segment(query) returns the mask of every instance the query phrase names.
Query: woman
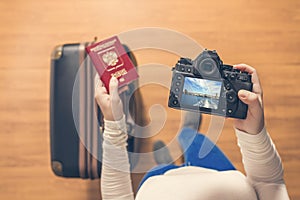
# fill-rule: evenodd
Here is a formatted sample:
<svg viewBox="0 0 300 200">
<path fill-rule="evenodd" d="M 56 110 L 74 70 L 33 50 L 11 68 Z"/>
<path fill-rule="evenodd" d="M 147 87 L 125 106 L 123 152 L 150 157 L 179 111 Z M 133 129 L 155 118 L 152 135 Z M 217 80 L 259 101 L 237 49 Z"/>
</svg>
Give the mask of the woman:
<svg viewBox="0 0 300 200">
<path fill-rule="evenodd" d="M 253 91 L 240 90 L 237 95 L 241 101 L 248 105 L 248 112 L 246 120 L 235 119 L 234 126 L 238 141 L 241 150 L 246 176 L 236 170 L 220 171 L 199 167 L 189 166 L 169 170 L 163 175 L 155 176 L 148 179 L 144 182 L 137 193 L 136 198 L 144 200 L 151 199 L 160 199 L 185 200 L 202 199 L 206 200 L 213 199 L 239 199 L 282 200 L 289 199 L 283 176 L 283 169 L 281 160 L 269 135 L 266 130 L 264 122 L 263 97 L 261 86 L 255 69 L 245 64 L 240 64 L 233 66 L 237 69 L 248 72 L 252 75 Z M 102 195 L 103 199 L 118 199 L 131 200 L 135 198 L 132 189 L 129 167 L 128 156 L 126 151 L 127 139 L 126 128 L 123 111 L 122 103 L 119 97 L 118 84 L 117 79 L 112 78 L 110 82 L 110 94 L 108 94 L 105 88 L 100 84 L 96 87 L 95 98 L 104 115 L 105 121 L 105 130 L 103 134 L 104 139 L 103 146 L 103 162 L 101 183 Z"/>
</svg>

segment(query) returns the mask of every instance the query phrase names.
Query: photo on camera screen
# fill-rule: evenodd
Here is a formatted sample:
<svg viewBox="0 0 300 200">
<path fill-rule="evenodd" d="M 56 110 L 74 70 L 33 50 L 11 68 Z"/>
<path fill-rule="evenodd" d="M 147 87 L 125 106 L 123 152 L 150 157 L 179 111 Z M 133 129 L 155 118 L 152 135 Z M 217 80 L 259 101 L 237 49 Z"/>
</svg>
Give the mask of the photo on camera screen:
<svg viewBox="0 0 300 200">
<path fill-rule="evenodd" d="M 222 84 L 222 82 L 216 81 L 197 78 L 191 77 L 185 77 L 184 82 L 183 90 L 181 98 L 181 104 L 182 106 L 193 107 L 202 107 L 212 109 L 218 109 L 220 95 Z"/>
</svg>

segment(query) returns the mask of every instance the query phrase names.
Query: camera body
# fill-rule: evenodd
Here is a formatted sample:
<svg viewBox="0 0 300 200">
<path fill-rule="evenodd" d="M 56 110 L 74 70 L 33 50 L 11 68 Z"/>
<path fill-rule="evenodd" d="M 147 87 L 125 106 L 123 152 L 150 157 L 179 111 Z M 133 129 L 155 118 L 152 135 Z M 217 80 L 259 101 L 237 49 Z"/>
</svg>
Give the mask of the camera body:
<svg viewBox="0 0 300 200">
<path fill-rule="evenodd" d="M 247 115 L 248 106 L 239 100 L 237 93 L 242 89 L 252 91 L 251 75 L 246 72 L 242 72 L 229 65 L 225 65 L 215 51 L 205 50 L 194 60 L 187 58 L 180 58 L 180 59 L 172 70 L 173 72 L 168 105 L 171 108 L 202 112 L 204 113 L 228 117 L 234 118 L 245 119 Z"/>
</svg>

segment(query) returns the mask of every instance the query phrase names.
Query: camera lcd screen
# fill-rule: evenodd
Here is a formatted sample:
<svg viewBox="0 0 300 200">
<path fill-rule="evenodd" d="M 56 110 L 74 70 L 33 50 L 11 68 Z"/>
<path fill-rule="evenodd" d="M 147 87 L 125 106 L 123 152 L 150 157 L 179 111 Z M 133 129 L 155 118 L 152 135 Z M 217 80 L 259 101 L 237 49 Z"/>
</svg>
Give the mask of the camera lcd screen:
<svg viewBox="0 0 300 200">
<path fill-rule="evenodd" d="M 185 77 L 184 81 L 183 90 L 180 102 L 181 102 L 181 105 L 189 107 L 202 107 L 212 109 L 218 109 L 220 95 L 222 84 L 222 82 L 216 81 L 197 78 L 191 77 Z"/>
</svg>

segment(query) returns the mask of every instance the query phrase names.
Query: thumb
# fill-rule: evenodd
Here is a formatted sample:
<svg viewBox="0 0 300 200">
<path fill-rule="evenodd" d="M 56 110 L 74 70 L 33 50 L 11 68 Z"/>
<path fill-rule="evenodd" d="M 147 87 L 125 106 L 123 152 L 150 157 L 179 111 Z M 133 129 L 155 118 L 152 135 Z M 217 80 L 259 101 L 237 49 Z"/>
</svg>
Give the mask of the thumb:
<svg viewBox="0 0 300 200">
<path fill-rule="evenodd" d="M 113 118 L 115 120 L 120 120 L 122 118 L 123 114 L 123 107 L 122 102 L 119 95 L 118 85 L 118 81 L 117 78 L 113 77 L 112 77 L 110 81 L 109 87 L 111 100 L 111 106 Z"/>
<path fill-rule="evenodd" d="M 249 106 L 255 106 L 259 105 L 259 100 L 258 95 L 252 92 L 245 90 L 241 90 L 238 92 L 238 96 L 241 101 Z"/>
<path fill-rule="evenodd" d="M 248 105 L 249 110 L 248 108 L 247 118 L 242 123 L 241 120 L 236 120 L 235 128 L 236 127 L 237 129 L 244 130 L 243 131 L 251 134 L 255 134 L 260 133 L 264 126 L 264 116 L 263 105 L 261 101 L 260 102 L 260 98 L 259 94 L 254 93 L 246 90 L 239 90 L 238 95 L 239 99 L 244 103 Z"/>
<path fill-rule="evenodd" d="M 112 99 L 112 101 L 118 101 L 119 99 L 118 86 L 118 82 L 117 78 L 113 77 L 112 77 L 110 81 L 109 88 L 109 92 Z"/>
</svg>

